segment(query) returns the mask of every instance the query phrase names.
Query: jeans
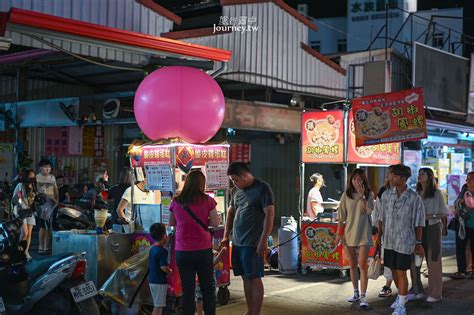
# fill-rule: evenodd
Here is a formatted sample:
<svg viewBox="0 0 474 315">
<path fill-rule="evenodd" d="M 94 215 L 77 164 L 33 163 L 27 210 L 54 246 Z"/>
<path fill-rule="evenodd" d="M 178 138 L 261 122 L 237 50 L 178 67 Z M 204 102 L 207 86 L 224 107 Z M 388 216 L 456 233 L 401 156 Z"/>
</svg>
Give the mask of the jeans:
<svg viewBox="0 0 474 315">
<path fill-rule="evenodd" d="M 465 232 L 466 235 L 464 239 L 460 239 L 458 235 L 458 230 L 456 230 L 456 256 L 458 272 L 465 273 L 466 273 L 466 248 L 468 240 L 470 240 L 471 253 L 474 260 L 474 230 L 473 228 L 465 227 Z"/>
<path fill-rule="evenodd" d="M 206 250 L 190 251 L 176 251 L 176 260 L 181 279 L 183 294 L 181 299 L 182 301 L 183 315 L 194 315 L 195 295 L 195 276 L 198 275 L 201 290 L 203 299 L 203 310 L 206 315 L 214 315 L 216 307 L 215 296 L 215 286 L 213 274 L 214 273 L 213 264 L 213 256 L 212 249 L 204 249 Z"/>
</svg>

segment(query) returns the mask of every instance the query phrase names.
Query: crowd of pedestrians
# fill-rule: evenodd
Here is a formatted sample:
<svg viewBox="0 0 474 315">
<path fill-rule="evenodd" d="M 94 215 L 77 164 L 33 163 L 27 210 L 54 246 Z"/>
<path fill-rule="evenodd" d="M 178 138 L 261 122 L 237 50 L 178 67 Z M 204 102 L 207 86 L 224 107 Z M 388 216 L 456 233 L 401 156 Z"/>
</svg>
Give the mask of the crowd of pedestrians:
<svg viewBox="0 0 474 315">
<path fill-rule="evenodd" d="M 418 170 L 416 190 L 408 187 L 407 180 L 413 175 L 410 168 L 402 164 L 389 166 L 385 183 L 375 197 L 368 185 L 367 176 L 364 170 L 355 168 L 348 181 L 347 189 L 342 195 L 338 211 L 338 227 L 336 235 L 336 243 L 343 242 L 350 261 L 351 278 L 355 293 L 347 301 L 352 302 L 359 302 L 361 308 L 367 308 L 368 304 L 365 295 L 367 288 L 367 260 L 369 248 L 372 244 L 371 227 L 376 235 L 376 242 L 384 267 L 383 272 L 386 282 L 379 294 L 379 298 L 392 296 L 392 282 L 394 282 L 398 293 L 395 301 L 391 306 L 393 315 L 406 315 L 406 302 L 416 299 L 424 299 L 430 303 L 440 302 L 443 298 L 442 247 L 442 237 L 447 235 L 448 226 L 456 232 L 456 251 L 458 271 L 450 277 L 454 279 L 464 279 L 467 275 L 467 261 L 474 260 L 474 257 L 466 257 L 467 243 L 471 246 L 469 254 L 474 253 L 474 172 L 468 173 L 466 182 L 455 202 L 455 215 L 448 221 L 448 209 L 443 195 L 437 186 L 437 180 L 432 169 L 425 167 Z M 421 281 L 421 266 L 424 258 L 427 268 L 428 286 L 425 290 Z"/>
</svg>

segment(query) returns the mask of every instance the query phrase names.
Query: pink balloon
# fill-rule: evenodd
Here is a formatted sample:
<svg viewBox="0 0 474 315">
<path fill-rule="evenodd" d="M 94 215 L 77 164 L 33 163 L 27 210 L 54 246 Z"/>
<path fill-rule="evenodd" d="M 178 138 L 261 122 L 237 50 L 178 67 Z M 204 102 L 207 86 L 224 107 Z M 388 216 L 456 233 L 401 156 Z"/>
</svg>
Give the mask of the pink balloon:
<svg viewBox="0 0 474 315">
<path fill-rule="evenodd" d="M 163 138 L 180 137 L 184 140 L 191 143 L 204 143 L 213 137 L 222 125 L 225 112 L 225 101 L 223 93 L 216 81 L 210 76 L 204 72 L 195 68 L 180 66 L 172 66 L 162 68 L 151 73 L 140 84 L 136 92 L 134 100 L 134 114 L 140 128 L 148 138 L 155 140 Z"/>
</svg>

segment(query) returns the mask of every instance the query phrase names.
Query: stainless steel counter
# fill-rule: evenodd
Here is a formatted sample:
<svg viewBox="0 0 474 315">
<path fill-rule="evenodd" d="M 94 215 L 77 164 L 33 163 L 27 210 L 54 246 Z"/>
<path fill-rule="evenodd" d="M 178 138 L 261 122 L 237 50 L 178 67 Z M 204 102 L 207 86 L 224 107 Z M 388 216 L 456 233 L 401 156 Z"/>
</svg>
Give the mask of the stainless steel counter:
<svg viewBox="0 0 474 315">
<path fill-rule="evenodd" d="M 87 266 L 87 272 L 86 276 L 88 280 L 94 281 L 95 285 L 99 288 L 117 267 L 124 261 L 131 256 L 131 246 L 130 235 L 126 234 L 117 234 L 119 233 L 97 235 L 95 231 L 76 230 L 72 231 L 61 231 L 53 232 L 52 241 L 53 255 L 71 252 L 86 252 Z"/>
</svg>

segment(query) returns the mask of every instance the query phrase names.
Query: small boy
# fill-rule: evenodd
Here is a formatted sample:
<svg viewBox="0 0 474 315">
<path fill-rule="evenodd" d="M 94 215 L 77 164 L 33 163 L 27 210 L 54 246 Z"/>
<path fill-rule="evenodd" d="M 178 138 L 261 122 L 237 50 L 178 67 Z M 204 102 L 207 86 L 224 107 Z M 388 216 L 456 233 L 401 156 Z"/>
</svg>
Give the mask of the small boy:
<svg viewBox="0 0 474 315">
<path fill-rule="evenodd" d="M 168 262 L 168 251 L 163 245 L 167 242 L 168 238 L 165 225 L 161 223 L 155 223 L 150 228 L 150 234 L 155 242 L 152 246 L 149 253 L 149 284 L 154 306 L 152 315 L 162 315 L 162 308 L 166 306 L 167 287 L 168 287 L 167 275 L 172 272 Z"/>
</svg>

